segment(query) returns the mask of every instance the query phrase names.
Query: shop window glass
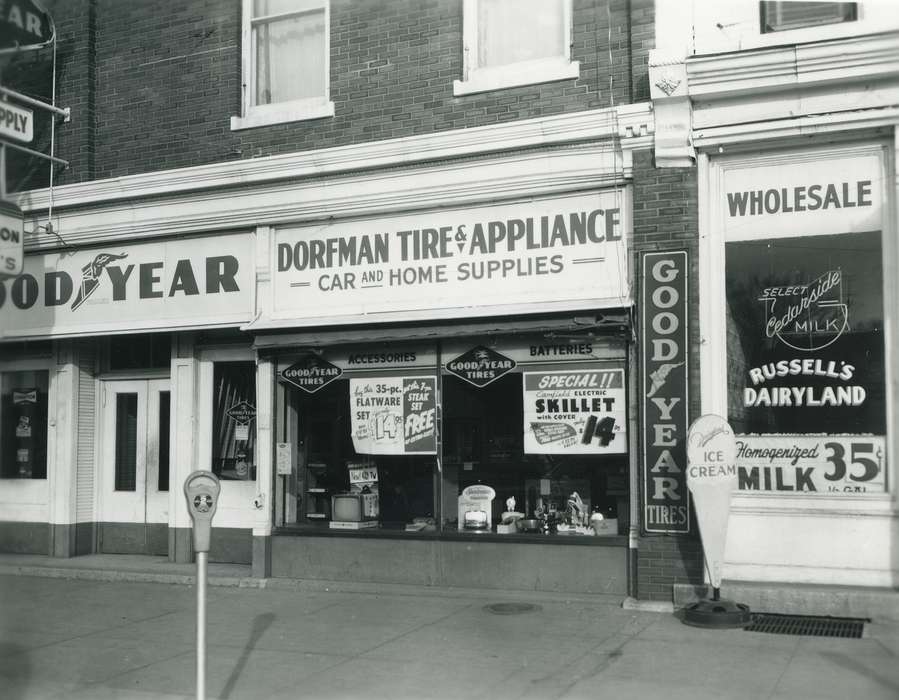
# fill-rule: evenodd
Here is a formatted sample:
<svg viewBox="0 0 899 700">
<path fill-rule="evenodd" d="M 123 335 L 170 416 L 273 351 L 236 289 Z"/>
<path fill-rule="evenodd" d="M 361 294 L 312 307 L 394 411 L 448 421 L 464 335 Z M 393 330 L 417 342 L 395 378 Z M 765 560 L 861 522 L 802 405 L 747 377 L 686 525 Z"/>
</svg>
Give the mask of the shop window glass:
<svg viewBox="0 0 899 700">
<path fill-rule="evenodd" d="M 166 333 L 156 333 L 152 334 L 124 335 L 110 336 L 109 344 L 108 366 L 111 371 L 116 371 L 142 369 L 169 369 L 171 359 L 171 336 Z"/>
<path fill-rule="evenodd" d="M 760 4 L 761 33 L 767 33 L 853 21 L 857 20 L 857 3 L 851 2 L 828 2 L 796 1 L 784 2 L 763 0 Z"/>
<path fill-rule="evenodd" d="M 159 456 L 158 479 L 158 491 L 169 491 L 170 461 L 170 391 L 164 391 L 159 393 Z"/>
<path fill-rule="evenodd" d="M 138 398 L 137 393 L 116 393 L 115 453 L 115 473 L 114 478 L 116 491 L 136 491 Z"/>
<path fill-rule="evenodd" d="M 381 429 L 390 432 L 395 424 L 398 438 L 414 437 L 413 433 L 387 417 L 379 423 L 371 415 L 360 418 L 359 410 L 351 399 L 351 379 L 338 379 L 311 393 L 287 387 L 289 401 L 296 412 L 299 456 L 298 465 L 296 521 L 302 524 L 348 529 L 376 529 L 435 531 L 435 456 L 422 454 L 373 454 L 355 449 L 353 432 L 360 424 L 371 425 L 373 431 Z M 390 378 L 382 382 L 386 385 L 410 387 L 412 379 Z M 364 382 L 377 390 L 378 379 Z M 435 380 L 431 376 L 428 387 L 432 389 Z M 372 449 L 359 444 L 361 450 Z"/>
<path fill-rule="evenodd" d="M 553 454 L 526 453 L 524 439 L 524 399 L 521 373 L 510 373 L 483 387 L 477 387 L 459 378 L 447 376 L 443 379 L 444 450 L 443 524 L 447 530 L 477 531 L 484 528 L 478 523 L 477 507 L 472 517 L 460 512 L 459 498 L 467 487 L 486 486 L 496 493 L 489 511 L 489 527 L 496 532 L 505 512 L 522 513 L 524 519 L 537 521 L 508 533 L 513 535 L 526 530 L 551 533 L 594 534 L 589 519 L 597 512 L 606 520 L 617 518 L 615 535 L 627 528 L 627 459 L 625 455 Z M 611 433 L 600 438 L 624 440 L 623 434 L 613 438 Z"/>
<path fill-rule="evenodd" d="M 728 381 L 728 417 L 738 436 L 738 459 L 741 488 L 750 490 L 816 492 L 881 492 L 885 490 L 886 378 L 885 372 L 883 280 L 881 232 L 867 232 L 726 242 L 726 269 Z"/>
<path fill-rule="evenodd" d="M 47 475 L 47 440 L 49 372 L 45 370 L 6 372 L 0 374 L 0 476 L 8 478 L 44 479 Z"/>
<path fill-rule="evenodd" d="M 213 398 L 212 471 L 223 480 L 256 480 L 256 386 L 255 381 L 256 369 L 254 361 L 233 361 L 229 362 L 215 362 L 213 369 Z"/>
</svg>

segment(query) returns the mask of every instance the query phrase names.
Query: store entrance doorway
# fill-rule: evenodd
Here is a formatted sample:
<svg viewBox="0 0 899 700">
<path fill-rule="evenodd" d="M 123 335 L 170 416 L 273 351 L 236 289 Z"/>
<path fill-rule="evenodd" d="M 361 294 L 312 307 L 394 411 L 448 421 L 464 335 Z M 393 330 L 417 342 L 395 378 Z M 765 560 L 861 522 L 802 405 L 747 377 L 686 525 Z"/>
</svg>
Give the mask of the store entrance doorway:
<svg viewBox="0 0 899 700">
<path fill-rule="evenodd" d="M 101 392 L 99 463 L 99 551 L 105 553 L 122 553 L 166 555 L 168 549 L 170 397 L 170 379 L 103 381 Z"/>
</svg>

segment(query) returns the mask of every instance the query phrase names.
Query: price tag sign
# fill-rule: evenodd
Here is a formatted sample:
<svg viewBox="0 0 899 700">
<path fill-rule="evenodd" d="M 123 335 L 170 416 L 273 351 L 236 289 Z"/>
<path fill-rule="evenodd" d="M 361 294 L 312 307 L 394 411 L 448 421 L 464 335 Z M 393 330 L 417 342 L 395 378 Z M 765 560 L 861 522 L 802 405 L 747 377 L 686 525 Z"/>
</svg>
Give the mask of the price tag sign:
<svg viewBox="0 0 899 700">
<path fill-rule="evenodd" d="M 349 480 L 351 484 L 370 483 L 378 481 L 378 474 L 377 467 L 359 466 L 351 466 L 348 468 L 349 474 Z"/>
<path fill-rule="evenodd" d="M 276 473 L 279 475 L 290 475 L 292 472 L 292 444 L 286 443 L 276 443 Z"/>
</svg>

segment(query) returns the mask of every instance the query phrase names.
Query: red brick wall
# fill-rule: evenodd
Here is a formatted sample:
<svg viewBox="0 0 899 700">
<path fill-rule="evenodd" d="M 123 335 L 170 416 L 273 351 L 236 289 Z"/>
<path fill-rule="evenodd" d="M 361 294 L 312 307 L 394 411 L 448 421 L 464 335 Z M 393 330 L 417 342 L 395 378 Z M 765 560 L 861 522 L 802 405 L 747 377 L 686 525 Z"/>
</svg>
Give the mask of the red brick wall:
<svg viewBox="0 0 899 700">
<path fill-rule="evenodd" d="M 694 420 L 700 413 L 698 308 L 699 304 L 698 265 L 697 168 L 655 168 L 651 151 L 642 151 L 634 154 L 634 199 L 635 269 L 640 273 L 639 256 L 641 252 L 674 249 L 688 251 L 689 267 L 688 291 L 689 295 L 688 314 L 690 351 L 689 368 L 689 405 L 688 420 Z M 702 549 L 697 534 L 695 512 L 691 516 L 692 533 L 686 536 L 645 534 L 640 537 L 637 562 L 637 589 L 639 598 L 654 600 L 671 600 L 673 583 L 701 584 L 703 579 Z M 641 494 L 644 470 L 641 453 Z M 638 308 L 643 302 L 638 298 Z"/>
<path fill-rule="evenodd" d="M 645 81 L 646 42 L 652 33 L 651 0 L 574 0 L 572 58 L 580 62 L 580 78 L 458 97 L 452 96 L 452 80 L 462 78 L 462 0 L 331 0 L 330 90 L 336 113 L 333 117 L 231 132 L 230 117 L 241 112 L 240 0 L 170 0 L 123 2 L 116 0 L 56 0 L 48 4 L 59 29 L 58 103 L 74 108 L 72 123 L 61 126 L 57 134 L 58 154 L 73 165 L 60 179 L 64 183 L 399 137 L 624 104 Z M 50 92 L 32 83 L 31 92 Z"/>
</svg>

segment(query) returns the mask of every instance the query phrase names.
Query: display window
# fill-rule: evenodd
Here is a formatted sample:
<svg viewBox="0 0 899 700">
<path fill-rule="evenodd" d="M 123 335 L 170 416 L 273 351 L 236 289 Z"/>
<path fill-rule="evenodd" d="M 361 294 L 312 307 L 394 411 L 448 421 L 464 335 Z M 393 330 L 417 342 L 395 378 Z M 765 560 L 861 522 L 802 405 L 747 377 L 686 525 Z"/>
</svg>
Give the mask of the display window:
<svg viewBox="0 0 899 700">
<path fill-rule="evenodd" d="M 874 494 L 886 492 L 887 380 L 886 376 L 883 247 L 877 160 L 870 158 L 842 158 L 839 166 L 826 169 L 840 175 L 830 177 L 820 169 L 798 164 L 777 173 L 783 183 L 761 189 L 748 182 L 771 174 L 769 168 L 750 170 L 727 191 L 731 226 L 726 242 L 727 414 L 736 434 L 740 489 L 744 491 L 843 494 Z"/>
<path fill-rule="evenodd" d="M 256 479 L 256 367 L 254 361 L 218 361 L 213 363 L 213 412 L 211 446 L 212 472 L 224 480 L 252 481 Z"/>
<path fill-rule="evenodd" d="M 0 372 L 0 478 L 45 479 L 47 475 L 47 444 L 49 372 L 44 370 Z"/>
<path fill-rule="evenodd" d="M 449 533 L 460 536 L 490 533 L 510 536 L 559 535 L 616 535 L 627 529 L 629 482 L 624 354 L 590 346 L 544 346 L 513 338 L 493 349 L 475 341 L 422 348 L 333 349 L 278 360 L 285 437 L 297 456 L 290 474 L 282 473 L 282 523 L 293 527 L 374 532 Z M 548 363 L 546 352 L 557 359 Z"/>
</svg>

